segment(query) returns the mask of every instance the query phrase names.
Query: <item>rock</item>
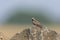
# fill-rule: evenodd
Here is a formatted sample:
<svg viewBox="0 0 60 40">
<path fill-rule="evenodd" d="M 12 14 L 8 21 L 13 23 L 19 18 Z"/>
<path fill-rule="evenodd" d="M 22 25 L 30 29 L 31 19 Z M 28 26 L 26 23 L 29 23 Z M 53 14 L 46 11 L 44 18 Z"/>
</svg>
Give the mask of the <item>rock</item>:
<svg viewBox="0 0 60 40">
<path fill-rule="evenodd" d="M 21 33 L 17 33 L 9 40 L 60 40 L 59 38 L 60 38 L 57 32 L 54 31 L 49 29 L 46 27 L 45 27 L 38 21 L 34 18 L 32 18 L 32 22 L 34 26 L 30 28 L 24 29 Z"/>
</svg>

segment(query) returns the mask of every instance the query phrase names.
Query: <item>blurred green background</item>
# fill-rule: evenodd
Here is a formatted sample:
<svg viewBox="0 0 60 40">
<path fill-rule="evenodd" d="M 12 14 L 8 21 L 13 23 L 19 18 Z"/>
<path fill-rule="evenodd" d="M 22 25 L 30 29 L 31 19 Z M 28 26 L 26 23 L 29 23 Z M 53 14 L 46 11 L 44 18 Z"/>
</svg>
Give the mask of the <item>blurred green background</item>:
<svg viewBox="0 0 60 40">
<path fill-rule="evenodd" d="M 3 1 L 1 0 L 0 2 L 1 2 L 0 10 L 1 12 L 0 12 L 0 24 L 4 25 L 3 24 L 32 24 L 32 20 L 31 20 L 33 16 L 35 18 L 40 21 L 42 24 L 60 24 L 60 11 L 59 10 L 60 10 L 60 8 L 59 5 L 58 5 L 60 2 L 56 0 L 56 1 L 52 1 L 52 0 L 51 1 L 48 1 L 48 0 L 45 1 L 43 0 L 43 1 L 42 0 L 39 0 L 37 1 L 38 0 L 32 1 L 32 0 L 28 1 L 26 0 L 26 1 L 23 1 L 23 0 L 14 0 L 12 1 L 12 0 L 9 1 Z M 55 3 L 55 2 L 57 2 Z M 52 2 L 51 1 L 52 1 Z M 57 5 L 57 6 L 56 6 Z"/>
<path fill-rule="evenodd" d="M 45 14 L 43 13 L 45 12 L 39 12 L 35 11 L 31 10 L 33 11 L 27 10 L 23 10 L 25 11 L 17 10 L 19 11 L 14 11 L 13 17 L 12 15 L 9 19 L 8 17 L 8 21 L 7 19 L 6 23 L 13 24 L 32 24 L 32 17 L 36 18 L 38 20 L 42 23 L 44 24 L 48 24 L 52 22 L 50 18 Z"/>
</svg>

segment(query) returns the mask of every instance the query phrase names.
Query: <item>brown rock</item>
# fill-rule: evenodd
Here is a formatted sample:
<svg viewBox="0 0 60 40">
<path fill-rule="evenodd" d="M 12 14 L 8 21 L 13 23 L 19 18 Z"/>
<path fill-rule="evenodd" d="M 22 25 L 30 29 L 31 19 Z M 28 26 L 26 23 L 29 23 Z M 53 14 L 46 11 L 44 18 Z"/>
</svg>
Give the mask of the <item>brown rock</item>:
<svg viewBox="0 0 60 40">
<path fill-rule="evenodd" d="M 56 31 L 51 30 L 46 27 L 42 26 L 41 23 L 34 18 L 32 18 L 32 22 L 34 26 L 30 28 L 26 29 L 24 29 L 21 33 L 17 33 L 9 40 L 60 40 L 59 37 L 58 33 L 54 32 Z"/>
</svg>

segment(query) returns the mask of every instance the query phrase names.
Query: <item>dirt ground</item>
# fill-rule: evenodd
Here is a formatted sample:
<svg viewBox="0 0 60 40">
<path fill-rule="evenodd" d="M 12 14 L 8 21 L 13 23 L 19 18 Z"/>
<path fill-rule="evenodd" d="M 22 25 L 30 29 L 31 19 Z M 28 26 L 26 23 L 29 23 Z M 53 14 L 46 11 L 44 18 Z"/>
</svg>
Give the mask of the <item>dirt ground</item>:
<svg viewBox="0 0 60 40">
<path fill-rule="evenodd" d="M 4 33 L 2 34 L 5 38 L 10 39 L 13 35 L 14 37 L 14 34 L 21 32 L 23 29 L 28 28 L 33 26 L 31 25 L 0 25 L 0 32 Z M 49 27 L 51 30 L 55 30 L 56 32 L 60 33 L 60 25 L 49 25 L 48 29 Z"/>
</svg>

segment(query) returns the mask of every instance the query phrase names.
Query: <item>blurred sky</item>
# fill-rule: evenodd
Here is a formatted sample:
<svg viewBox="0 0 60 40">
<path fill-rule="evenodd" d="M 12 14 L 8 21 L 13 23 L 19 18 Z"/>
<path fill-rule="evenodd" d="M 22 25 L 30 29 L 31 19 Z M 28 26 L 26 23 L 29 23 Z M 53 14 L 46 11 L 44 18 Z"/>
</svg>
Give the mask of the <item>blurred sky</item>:
<svg viewBox="0 0 60 40">
<path fill-rule="evenodd" d="M 38 9 L 39 11 L 39 8 L 43 8 L 42 9 L 47 11 L 45 12 L 50 12 L 52 13 L 47 13 L 47 15 L 48 15 L 55 21 L 60 21 L 60 0 L 0 0 L 0 23 L 6 22 L 5 21 L 8 17 L 9 15 L 10 17 L 10 13 L 6 13 L 10 10 L 12 10 L 17 7 L 26 8 L 34 8 L 34 7 Z"/>
</svg>

